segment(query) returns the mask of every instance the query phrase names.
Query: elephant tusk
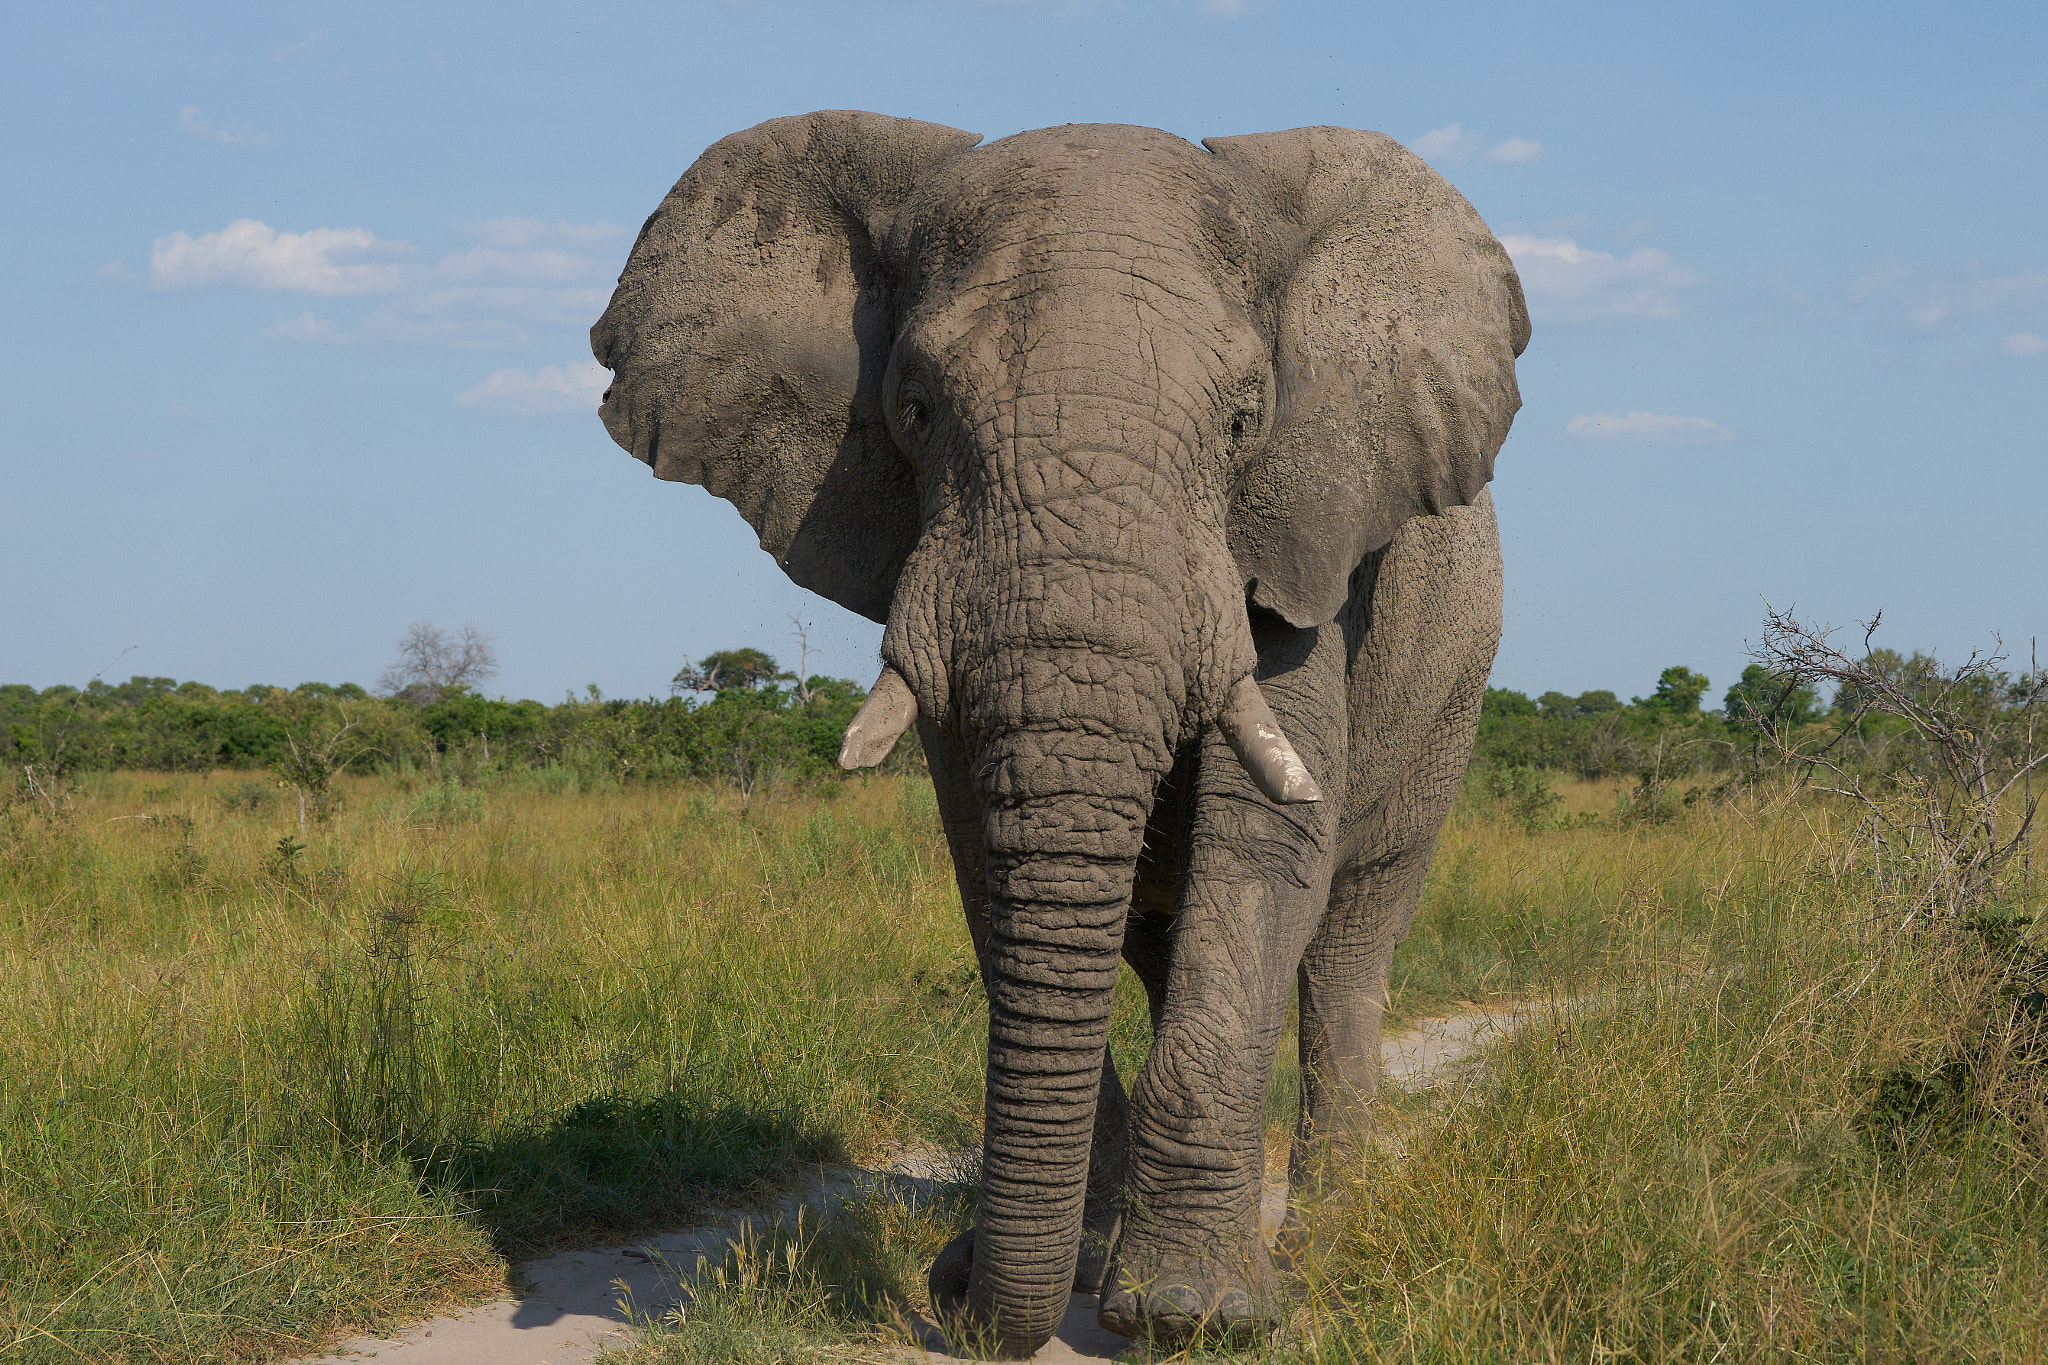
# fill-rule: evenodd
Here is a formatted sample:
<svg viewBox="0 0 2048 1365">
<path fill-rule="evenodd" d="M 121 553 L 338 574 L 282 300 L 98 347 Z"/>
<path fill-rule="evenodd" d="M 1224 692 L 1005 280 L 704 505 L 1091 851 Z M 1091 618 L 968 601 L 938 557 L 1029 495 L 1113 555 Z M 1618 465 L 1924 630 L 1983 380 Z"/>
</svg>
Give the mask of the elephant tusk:
<svg viewBox="0 0 2048 1365">
<path fill-rule="evenodd" d="M 1322 791 L 1283 732 L 1255 680 L 1248 674 L 1234 687 L 1217 724 L 1256 785 L 1274 804 L 1287 805 L 1321 801 Z"/>
<path fill-rule="evenodd" d="M 916 719 L 918 713 L 917 702 L 907 683 L 893 667 L 885 665 L 872 690 L 846 730 L 839 756 L 840 767 L 850 770 L 874 767 L 885 759 L 896 742 Z"/>
</svg>

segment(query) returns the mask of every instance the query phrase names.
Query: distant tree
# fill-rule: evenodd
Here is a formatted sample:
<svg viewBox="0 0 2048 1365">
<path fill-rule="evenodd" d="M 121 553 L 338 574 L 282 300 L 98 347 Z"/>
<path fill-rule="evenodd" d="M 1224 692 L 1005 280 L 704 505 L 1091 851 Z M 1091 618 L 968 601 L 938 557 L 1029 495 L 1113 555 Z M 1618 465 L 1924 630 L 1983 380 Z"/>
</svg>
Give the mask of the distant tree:
<svg viewBox="0 0 2048 1365">
<path fill-rule="evenodd" d="M 1588 691 L 1579 695 L 1573 702 L 1577 714 L 1584 716 L 1601 714 L 1622 709 L 1622 703 L 1616 694 L 1610 690 L 1601 689 Z"/>
<path fill-rule="evenodd" d="M 694 665 L 686 658 L 683 666 L 671 681 L 671 694 L 714 692 L 736 687 L 754 690 L 778 682 L 795 680 L 795 675 L 782 671 L 774 658 L 760 649 L 738 648 L 713 652 Z"/>
<path fill-rule="evenodd" d="M 1567 719 L 1577 714 L 1574 699 L 1560 692 L 1553 690 L 1544 693 L 1536 699 L 1536 705 L 1540 714 L 1546 719 Z"/>
<path fill-rule="evenodd" d="M 1868 649 L 1856 673 L 1839 682 L 1832 704 L 1833 711 L 1846 715 L 1864 710 L 1879 694 L 1875 679 L 1888 682 L 1909 693 L 1920 691 L 1941 678 L 1943 670 L 1934 655 L 1916 650 L 1908 657 L 1890 648 L 1877 647 Z"/>
<path fill-rule="evenodd" d="M 1861 823 L 1856 838 L 1883 854 L 1871 860 L 1878 913 L 1890 912 L 1899 925 L 1940 916 L 1961 923 L 1980 909 L 2022 925 L 2032 917 L 2014 914 L 2030 883 L 2025 863 L 2042 797 L 2038 774 L 2048 770 L 2047 672 L 2031 654 L 2021 678 L 2007 674 L 2002 649 L 1973 653 L 1959 666 L 1944 669 L 1923 653 L 1907 659 L 1869 645 L 1880 618 L 1864 623 L 1860 663 L 1832 642 L 1832 632 L 1771 608 L 1755 659 L 1773 674 L 1811 685 L 1827 681 L 1856 702 L 1849 715 L 1859 722 L 1869 715 L 1895 731 L 1882 763 L 1873 763 L 1839 740 L 1851 731 L 1842 726 L 1828 743 L 1812 746 L 1793 736 L 1764 732 L 1786 758 L 1799 765 L 1804 783 L 1847 801 Z M 2006 870 L 2017 861 L 2021 872 L 2017 883 L 2006 878 Z M 1869 981 L 1878 969 L 1874 961 L 1854 989 Z"/>
<path fill-rule="evenodd" d="M 1482 713 L 1491 716 L 1513 717 L 1524 716 L 1534 716 L 1538 714 L 1538 704 L 1522 693 L 1506 689 L 1487 687 L 1483 693 Z"/>
<path fill-rule="evenodd" d="M 473 689 L 498 673 L 498 661 L 489 636 L 468 625 L 453 635 L 428 621 L 413 622 L 399 642 L 400 658 L 380 676 L 376 690 L 381 695 L 404 698 L 420 706 L 430 705 L 451 689 Z"/>
<path fill-rule="evenodd" d="M 1750 663 L 1744 670 L 1739 681 L 1726 691 L 1724 709 L 1729 722 L 1765 724 L 1780 728 L 1797 728 L 1817 718 L 1823 711 L 1818 695 L 1796 677 L 1773 673 L 1761 663 Z"/>
<path fill-rule="evenodd" d="M 1653 695 L 1647 699 L 1636 699 L 1636 704 L 1664 714 L 1679 717 L 1698 714 L 1701 699 L 1709 685 L 1709 678 L 1681 665 L 1675 665 L 1663 671 Z"/>
</svg>

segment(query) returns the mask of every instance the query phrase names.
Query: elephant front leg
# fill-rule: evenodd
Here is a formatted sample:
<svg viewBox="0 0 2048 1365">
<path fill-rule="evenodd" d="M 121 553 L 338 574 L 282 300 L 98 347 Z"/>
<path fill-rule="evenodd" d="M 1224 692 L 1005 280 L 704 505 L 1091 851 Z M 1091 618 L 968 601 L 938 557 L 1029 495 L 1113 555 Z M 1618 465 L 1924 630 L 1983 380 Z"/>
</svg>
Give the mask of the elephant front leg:
<svg viewBox="0 0 2048 1365">
<path fill-rule="evenodd" d="M 1110 1330 L 1169 1344 L 1203 1332 L 1232 1337 L 1261 1334 L 1285 1317 L 1278 1278 L 1259 1228 L 1264 1164 L 1264 1104 L 1297 963 L 1327 903 L 1340 801 L 1276 808 L 1252 788 L 1221 739 L 1210 738 L 1202 749 L 1164 998 L 1150 1056 L 1131 1087 L 1125 1211 L 1101 1303 L 1100 1322 Z M 1342 792 L 1343 750 L 1326 742 L 1341 726 L 1321 724 L 1329 708 L 1312 658 L 1267 692 L 1325 790 Z"/>
</svg>

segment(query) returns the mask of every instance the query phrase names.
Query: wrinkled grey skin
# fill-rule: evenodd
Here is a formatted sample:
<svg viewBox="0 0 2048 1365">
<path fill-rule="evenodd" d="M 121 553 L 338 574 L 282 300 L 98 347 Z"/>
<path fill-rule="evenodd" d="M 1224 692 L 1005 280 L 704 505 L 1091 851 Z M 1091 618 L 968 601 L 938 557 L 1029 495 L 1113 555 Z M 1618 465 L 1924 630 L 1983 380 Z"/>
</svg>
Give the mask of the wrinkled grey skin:
<svg viewBox="0 0 2048 1365">
<path fill-rule="evenodd" d="M 592 345 L 615 378 L 601 412 L 610 434 L 662 478 L 698 483 L 736 504 L 792 579 L 886 625 L 883 659 L 910 684 L 990 1001 L 984 1169 L 977 1221 L 934 1265 L 934 1298 L 1021 1357 L 1048 1340 L 1074 1283 L 1103 1286 L 1102 1323 L 1133 1335 L 1257 1328 L 1278 1315 L 1276 1275 L 1259 1238 L 1260 1117 L 1291 986 L 1300 983 L 1303 1110 L 1292 1158 L 1297 1179 L 1360 1126 L 1374 1086 L 1390 955 L 1409 924 L 1438 831 L 1467 758 L 1500 624 L 1501 560 L 1486 482 L 1519 401 L 1513 369 L 1529 330 L 1513 266 L 1469 205 L 1420 161 L 1381 135 L 1323 127 L 1189 144 L 1153 129 L 1077 124 L 977 146 L 973 133 L 869 114 L 830 112 L 774 121 L 724 139 L 699 158 L 645 225 Z M 1325 797 L 1282 807 L 1263 797 L 1217 731 L 1225 697 L 1251 672 Z M 1157 1041 L 1127 1095 L 1104 1050 L 1120 955 L 1149 991 Z"/>
</svg>

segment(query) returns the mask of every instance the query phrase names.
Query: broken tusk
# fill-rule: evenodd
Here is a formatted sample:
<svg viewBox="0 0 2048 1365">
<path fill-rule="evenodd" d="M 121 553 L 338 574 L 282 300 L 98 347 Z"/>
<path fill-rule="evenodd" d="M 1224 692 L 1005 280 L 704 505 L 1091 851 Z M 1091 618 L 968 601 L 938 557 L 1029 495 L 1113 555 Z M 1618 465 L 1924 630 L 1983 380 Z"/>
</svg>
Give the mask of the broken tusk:
<svg viewBox="0 0 2048 1365">
<path fill-rule="evenodd" d="M 1275 716 L 1254 679 L 1248 674 L 1235 686 L 1217 724 L 1258 788 L 1274 803 L 1284 805 L 1321 801 L 1321 789 L 1281 730 Z"/>
<path fill-rule="evenodd" d="M 917 718 L 918 710 L 916 700 L 905 680 L 893 667 L 885 665 L 872 690 L 846 730 L 839 756 L 840 767 L 850 770 L 872 768 L 883 761 L 901 736 Z"/>
</svg>

